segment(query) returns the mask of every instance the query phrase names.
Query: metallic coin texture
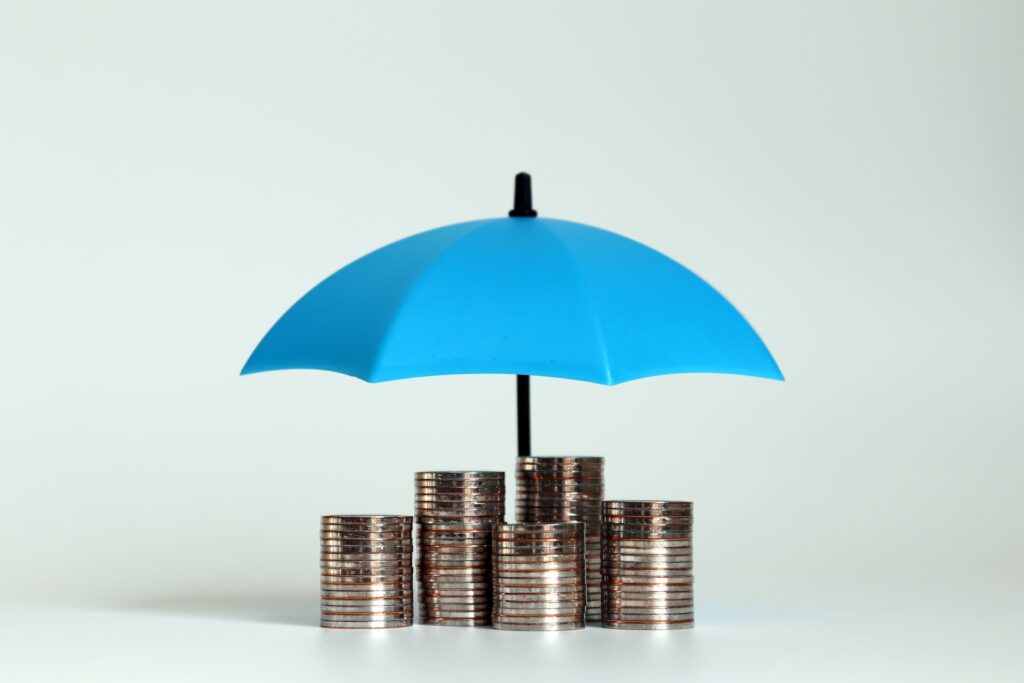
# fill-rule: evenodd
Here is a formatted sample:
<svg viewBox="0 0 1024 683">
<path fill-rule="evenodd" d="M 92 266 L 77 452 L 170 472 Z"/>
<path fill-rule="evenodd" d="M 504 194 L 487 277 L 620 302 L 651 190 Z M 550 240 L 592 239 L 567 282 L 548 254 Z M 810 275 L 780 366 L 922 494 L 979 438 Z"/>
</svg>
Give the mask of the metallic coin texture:
<svg viewBox="0 0 1024 683">
<path fill-rule="evenodd" d="M 601 579 L 600 548 L 604 459 L 596 456 L 517 457 L 516 480 L 516 518 L 522 522 L 575 522 L 584 524 L 586 544 L 585 556 L 589 570 L 587 576 L 590 586 L 591 601 L 587 609 L 587 621 L 599 621 L 601 617 Z"/>
<path fill-rule="evenodd" d="M 684 501 L 604 501 L 602 508 L 602 584 L 603 626 L 612 629 L 657 630 L 692 628 L 694 624 L 692 532 L 693 524 L 693 503 Z"/>
<path fill-rule="evenodd" d="M 494 527 L 495 549 L 492 560 L 492 575 L 493 595 L 492 626 L 500 630 L 575 630 L 585 625 L 587 605 L 584 525 L 573 522 L 557 522 L 551 523 L 522 522 L 514 524 L 499 524 Z"/>
<path fill-rule="evenodd" d="M 412 588 L 413 517 L 401 515 L 326 515 L 321 518 L 320 538 L 321 598 L 321 627 L 335 629 L 375 629 L 411 626 L 413 622 L 414 596 Z"/>
<path fill-rule="evenodd" d="M 418 594 L 419 622 L 426 624 L 461 626 L 483 626 L 490 625 L 492 532 L 494 525 L 505 521 L 505 473 L 495 471 L 439 472 L 417 472 L 415 476 L 414 508 L 417 525 L 418 556 L 415 562 Z"/>
</svg>

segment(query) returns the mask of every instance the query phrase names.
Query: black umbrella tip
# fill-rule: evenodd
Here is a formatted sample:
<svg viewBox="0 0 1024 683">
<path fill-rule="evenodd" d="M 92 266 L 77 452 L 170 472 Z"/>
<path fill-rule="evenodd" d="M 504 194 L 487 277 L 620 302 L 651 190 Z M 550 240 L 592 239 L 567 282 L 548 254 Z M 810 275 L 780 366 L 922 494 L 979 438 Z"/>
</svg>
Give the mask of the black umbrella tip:
<svg viewBox="0 0 1024 683">
<path fill-rule="evenodd" d="M 533 209 L 532 202 L 532 193 L 531 178 L 529 174 L 524 172 L 519 172 L 515 178 L 514 208 L 507 214 L 511 217 L 537 217 L 537 212 Z"/>
</svg>

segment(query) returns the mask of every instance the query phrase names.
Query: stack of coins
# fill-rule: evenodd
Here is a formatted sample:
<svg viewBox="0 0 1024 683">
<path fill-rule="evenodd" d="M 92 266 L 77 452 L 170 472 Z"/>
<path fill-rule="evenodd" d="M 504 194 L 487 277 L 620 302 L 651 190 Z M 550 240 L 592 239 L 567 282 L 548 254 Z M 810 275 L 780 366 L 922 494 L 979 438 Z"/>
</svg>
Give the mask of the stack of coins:
<svg viewBox="0 0 1024 683">
<path fill-rule="evenodd" d="M 603 496 L 603 473 L 604 459 L 600 457 L 518 457 L 517 462 L 517 521 L 534 523 L 569 522 L 585 523 L 588 596 L 587 621 L 601 620 L 601 504 Z"/>
<path fill-rule="evenodd" d="M 490 624 L 491 608 L 491 542 L 493 525 L 504 521 L 505 503 L 505 472 L 470 471 L 466 472 L 418 472 L 415 476 L 415 507 L 418 526 L 419 555 L 417 562 L 420 622 L 426 624 L 474 626 Z"/>
<path fill-rule="evenodd" d="M 603 623 L 607 628 L 656 630 L 692 628 L 694 623 L 692 559 L 692 503 L 676 501 L 606 501 L 603 506 Z"/>
<path fill-rule="evenodd" d="M 493 564 L 493 625 L 495 629 L 536 631 L 580 629 L 584 627 L 586 614 L 585 541 L 583 525 L 579 523 L 521 524 L 498 524 L 494 529 Z"/>
<path fill-rule="evenodd" d="M 321 627 L 342 629 L 387 628 L 410 626 L 413 620 L 412 554 L 413 550 L 412 517 L 399 515 L 329 515 L 321 518 Z"/>
</svg>

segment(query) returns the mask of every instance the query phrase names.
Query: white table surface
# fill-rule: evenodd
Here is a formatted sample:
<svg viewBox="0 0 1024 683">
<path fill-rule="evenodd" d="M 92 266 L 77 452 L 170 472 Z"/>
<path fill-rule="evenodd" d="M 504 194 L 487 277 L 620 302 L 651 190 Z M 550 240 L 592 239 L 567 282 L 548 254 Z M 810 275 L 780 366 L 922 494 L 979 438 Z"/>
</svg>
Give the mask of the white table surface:
<svg viewBox="0 0 1024 683">
<path fill-rule="evenodd" d="M 418 626 L 386 631 L 328 631 L 316 626 L 316 598 L 188 599 L 130 607 L 55 608 L 18 606 L 2 610 L 0 618 L 0 681 L 388 681 L 433 680 L 460 681 L 586 680 L 705 681 L 1018 681 L 1024 666 L 1019 640 L 1022 605 L 992 591 L 989 604 L 954 598 L 946 606 L 940 601 L 890 599 L 846 605 L 700 604 L 697 629 L 672 632 L 622 632 L 596 628 L 564 633 L 511 633 L 491 630 Z"/>
</svg>

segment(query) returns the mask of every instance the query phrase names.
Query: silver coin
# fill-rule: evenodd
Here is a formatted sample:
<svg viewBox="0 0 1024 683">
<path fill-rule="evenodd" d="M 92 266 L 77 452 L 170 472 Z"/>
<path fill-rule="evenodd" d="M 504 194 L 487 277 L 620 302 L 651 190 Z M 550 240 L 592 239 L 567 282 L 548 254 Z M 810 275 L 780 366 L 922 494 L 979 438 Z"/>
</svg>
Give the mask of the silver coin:
<svg viewBox="0 0 1024 683">
<path fill-rule="evenodd" d="M 409 609 L 401 612 L 384 612 L 360 614 L 350 613 L 343 614 L 339 613 L 321 613 L 321 621 L 332 623 L 351 623 L 355 624 L 364 623 L 372 623 L 377 622 L 412 618 L 413 614 L 413 610 Z"/>
<path fill-rule="evenodd" d="M 493 596 L 521 596 L 520 599 L 548 596 L 552 599 L 565 599 L 569 596 L 584 596 L 587 592 L 587 587 L 583 581 L 563 583 L 553 582 L 549 583 L 535 582 L 525 582 L 501 584 L 492 583 L 491 590 Z"/>
<path fill-rule="evenodd" d="M 626 531 L 646 533 L 655 533 L 669 531 L 692 531 L 693 527 L 692 522 L 685 521 L 669 522 L 654 524 L 648 524 L 638 523 L 633 521 L 625 522 L 614 519 L 604 518 L 602 524 L 602 535 L 606 536 L 610 534 L 614 535 L 615 532 Z"/>
<path fill-rule="evenodd" d="M 553 619 L 558 620 L 567 619 L 571 619 L 575 620 L 584 618 L 585 610 L 582 606 L 553 611 L 540 609 L 536 610 L 528 609 L 511 609 L 504 606 L 498 606 L 496 605 L 492 616 L 498 616 L 498 618 L 508 621 L 517 617 L 523 617 L 539 619 Z"/>
<path fill-rule="evenodd" d="M 352 590 L 368 590 L 388 589 L 397 590 L 402 588 L 412 590 L 412 575 L 403 575 L 397 579 L 384 581 L 377 577 L 322 577 L 320 583 L 322 591 L 341 591 L 348 587 L 352 587 Z"/>
<path fill-rule="evenodd" d="M 585 539 L 581 534 L 564 534 L 560 535 L 553 535 L 513 538 L 507 535 L 495 535 L 492 540 L 492 546 L 497 549 L 506 550 L 542 550 L 546 548 L 554 548 L 563 547 L 575 549 L 582 549 L 587 547 Z"/>
<path fill-rule="evenodd" d="M 497 630 L 514 631 L 563 631 L 584 629 L 585 624 L 581 623 L 576 623 L 533 625 L 521 625 L 501 623 L 496 623 L 492 621 L 492 627 Z"/>
<path fill-rule="evenodd" d="M 386 530 L 364 528 L 360 529 L 332 527 L 321 529 L 319 535 L 321 541 L 332 539 L 345 541 L 376 542 L 399 542 L 413 539 L 412 529 Z"/>
<path fill-rule="evenodd" d="M 669 524 L 693 524 L 694 516 L 687 513 L 670 513 L 640 514 L 627 511 L 623 512 L 613 512 L 608 510 L 606 506 L 602 506 L 602 518 L 607 521 L 623 524 L 654 525 Z"/>
<path fill-rule="evenodd" d="M 414 497 L 418 499 L 428 497 L 438 497 L 462 500 L 482 499 L 487 500 L 494 499 L 502 502 L 508 498 L 508 492 L 504 485 L 467 485 L 465 486 L 417 486 L 414 491 Z"/>
<path fill-rule="evenodd" d="M 662 563 L 658 564 L 644 563 L 628 563 L 607 561 L 602 564 L 601 569 L 602 574 L 615 575 L 659 575 L 664 573 L 668 575 L 693 575 L 693 563 Z"/>
<path fill-rule="evenodd" d="M 580 525 L 571 523 L 554 523 L 550 524 L 536 523 L 506 523 L 495 526 L 495 534 L 506 534 L 530 536 L 539 535 L 547 535 L 560 532 L 580 533 L 581 529 Z"/>
<path fill-rule="evenodd" d="M 336 597 L 366 598 L 379 597 L 401 597 L 412 592 L 412 582 L 410 581 L 405 584 L 360 585 L 346 584 L 325 584 L 321 581 L 321 596 Z"/>
<path fill-rule="evenodd" d="M 672 541 L 692 541 L 692 533 L 685 533 L 677 530 L 653 532 L 638 532 L 631 530 L 614 530 L 613 532 L 605 531 L 604 538 L 606 543 L 615 543 L 619 541 L 657 540 Z"/>
<path fill-rule="evenodd" d="M 656 561 L 660 558 L 670 559 L 674 557 L 692 557 L 693 550 L 688 541 L 686 546 L 669 547 L 651 546 L 635 547 L 637 546 L 626 546 L 620 543 L 611 544 L 607 544 L 603 547 L 603 551 L 607 554 L 645 558 L 649 558 Z"/>
<path fill-rule="evenodd" d="M 657 573 L 663 571 L 673 572 L 674 571 L 682 571 L 692 574 L 693 565 L 692 561 L 666 562 L 657 563 L 645 562 L 630 562 L 615 560 L 605 559 L 601 566 L 602 572 L 609 573 L 653 572 Z"/>
<path fill-rule="evenodd" d="M 504 588 L 527 588 L 531 587 L 544 588 L 548 588 L 552 586 L 579 586 L 581 587 L 585 585 L 583 578 L 578 576 L 569 576 L 562 578 L 545 578 L 542 580 L 520 579 L 510 579 L 495 575 L 492 579 L 492 585 L 493 589 Z"/>
<path fill-rule="evenodd" d="M 465 500 L 467 499 L 455 500 L 426 500 L 418 499 L 414 502 L 418 514 L 422 513 L 419 511 L 442 510 L 455 510 L 478 511 L 486 510 L 496 514 L 504 509 L 504 500 L 487 501 Z"/>
<path fill-rule="evenodd" d="M 323 575 L 367 575 L 378 574 L 382 576 L 410 572 L 412 568 L 411 558 L 407 558 L 401 562 L 387 563 L 378 562 L 368 563 L 355 563 L 355 566 L 348 562 L 343 561 L 321 560 L 319 564 Z"/>
<path fill-rule="evenodd" d="M 501 571 L 508 572 L 527 571 L 531 572 L 542 571 L 570 571 L 579 572 L 584 570 L 583 560 L 577 558 L 568 557 L 548 562 L 511 562 L 506 559 L 499 560 L 495 564 L 496 568 L 500 568 Z"/>
<path fill-rule="evenodd" d="M 412 528 L 412 518 L 410 515 L 410 522 L 404 523 L 340 522 L 331 522 L 325 521 L 320 524 L 320 533 L 333 532 L 364 533 L 408 533 Z"/>
<path fill-rule="evenodd" d="M 609 500 L 605 502 L 605 507 L 610 511 L 633 511 L 652 512 L 656 513 L 663 512 L 692 512 L 694 503 L 686 501 L 648 501 L 626 500 Z"/>
<path fill-rule="evenodd" d="M 693 589 L 693 583 L 678 582 L 674 583 L 665 582 L 627 583 L 616 581 L 611 577 L 605 576 L 602 586 L 605 595 L 612 593 L 630 594 L 635 596 L 644 593 L 661 593 L 667 595 L 673 593 L 688 593 L 692 595 Z"/>
<path fill-rule="evenodd" d="M 417 504 L 417 520 L 422 524 L 426 524 L 433 520 L 445 520 L 449 522 L 464 521 L 479 523 L 490 518 L 492 524 L 505 513 L 500 509 L 496 509 L 492 506 L 475 508 L 471 506 L 443 507 L 438 504 L 430 505 L 421 505 Z"/>
<path fill-rule="evenodd" d="M 640 609 L 652 609 L 656 610 L 663 609 L 692 609 L 694 606 L 694 600 L 684 601 L 676 601 L 647 604 L 651 601 L 639 601 L 635 600 L 623 601 L 606 601 L 602 602 L 605 613 L 612 614 L 617 610 Z"/>
<path fill-rule="evenodd" d="M 325 597 L 321 596 L 321 606 L 335 606 L 341 608 L 345 607 L 366 606 L 378 607 L 381 606 L 395 606 L 402 607 L 413 603 L 412 596 L 403 597 L 385 598 L 376 597 L 372 598 L 347 598 Z"/>
<path fill-rule="evenodd" d="M 581 563 L 561 563 L 557 564 L 546 564 L 541 566 L 531 567 L 525 567 L 519 566 L 511 567 L 505 564 L 495 564 L 493 570 L 496 575 L 511 577 L 540 577 L 552 575 L 563 575 L 570 574 L 576 576 L 584 576 L 584 569 Z"/>
<path fill-rule="evenodd" d="M 417 495 L 414 501 L 416 509 L 420 509 L 425 506 L 432 505 L 467 506 L 469 505 L 478 507 L 485 506 L 498 510 L 504 511 L 506 502 L 504 496 L 483 497 L 445 496 L 422 494 L 424 495 Z"/>
<path fill-rule="evenodd" d="M 486 568 L 491 566 L 491 561 L 487 556 L 477 557 L 435 556 L 429 554 L 420 557 L 416 564 L 417 567 L 429 568 Z"/>
<path fill-rule="evenodd" d="M 432 471 L 428 472 L 415 472 L 414 479 L 417 483 L 428 482 L 445 482 L 488 481 L 504 481 L 506 473 L 502 471 Z"/>
<path fill-rule="evenodd" d="M 616 621 L 678 621 L 691 620 L 695 617 L 692 608 L 688 608 L 685 610 L 669 611 L 631 612 L 626 612 L 619 610 L 611 610 L 605 609 L 604 614 L 605 619 Z"/>
<path fill-rule="evenodd" d="M 419 597 L 429 597 L 433 598 L 459 600 L 459 599 L 476 600 L 489 597 L 491 593 L 489 582 L 477 585 L 470 584 L 470 585 L 450 587 L 436 587 L 429 581 L 420 586 Z"/>
<path fill-rule="evenodd" d="M 574 612 L 556 615 L 532 614 L 505 614 L 496 608 L 492 613 L 492 622 L 496 624 L 521 625 L 540 625 L 574 623 L 582 622 L 584 618 L 583 612 Z"/>
<path fill-rule="evenodd" d="M 490 577 L 480 576 L 478 577 L 420 577 L 418 586 L 420 594 L 450 594 L 459 591 L 465 591 L 484 592 L 490 589 Z"/>
<path fill-rule="evenodd" d="M 336 550 L 329 547 L 322 547 L 320 553 L 321 559 L 344 560 L 363 562 L 377 562 L 397 560 L 404 560 L 413 556 L 412 549 L 400 549 L 391 551 L 371 552 L 355 552 Z"/>
<path fill-rule="evenodd" d="M 630 596 L 644 599 L 661 598 L 678 599 L 685 595 L 692 596 L 694 591 L 694 582 L 692 578 L 686 579 L 674 579 L 649 581 L 642 583 L 623 582 L 615 577 L 605 575 L 601 587 L 605 594 L 630 594 Z M 661 594 L 652 596 L 645 596 L 641 594 Z"/>
<path fill-rule="evenodd" d="M 476 567 L 447 567 L 425 566 L 417 567 L 418 575 L 426 577 L 480 577 L 484 579 L 490 574 L 491 568 L 487 565 Z"/>
<path fill-rule="evenodd" d="M 659 515 L 666 514 L 675 515 L 680 514 L 693 515 L 693 503 L 678 502 L 674 503 L 669 501 L 638 503 L 630 504 L 624 501 L 606 500 L 603 505 L 607 512 L 613 514 Z"/>
<path fill-rule="evenodd" d="M 413 521 L 409 515 L 321 515 L 321 521 L 326 523 L 339 524 L 407 524 Z"/>
<path fill-rule="evenodd" d="M 388 572 L 397 569 L 411 569 L 413 565 L 413 555 L 412 553 L 392 559 L 384 560 L 373 559 L 371 560 L 354 558 L 345 555 L 327 556 L 321 555 L 319 562 L 322 569 L 337 569 L 369 571 L 377 571 Z"/>
<path fill-rule="evenodd" d="M 402 562 L 407 561 L 412 558 L 414 554 L 411 549 L 407 550 L 383 552 L 344 552 L 322 549 L 319 555 L 321 560 L 342 561 L 365 563 Z"/>
<path fill-rule="evenodd" d="M 492 602 L 489 596 L 475 596 L 454 598 L 450 597 L 441 598 L 429 595 L 420 595 L 417 601 L 420 604 L 428 605 L 439 607 L 451 606 L 456 609 L 463 609 L 478 608 L 490 605 Z"/>
<path fill-rule="evenodd" d="M 421 547 L 425 546 L 429 548 L 446 549 L 450 548 L 453 552 L 463 550 L 481 550 L 489 548 L 492 544 L 491 534 L 464 535 L 460 536 L 453 534 L 425 534 L 419 536 L 419 543 Z"/>
<path fill-rule="evenodd" d="M 432 584 L 418 587 L 418 599 L 445 602 L 480 602 L 490 599 L 491 593 L 489 585 L 485 584 L 458 586 L 436 586 Z"/>
<path fill-rule="evenodd" d="M 449 560 L 445 561 L 434 558 L 422 558 L 416 565 L 417 569 L 429 570 L 434 569 L 490 569 L 491 563 L 487 560 Z"/>
<path fill-rule="evenodd" d="M 371 573 L 377 571 L 387 572 L 400 569 L 404 570 L 412 568 L 411 558 L 406 558 L 401 560 L 383 561 L 374 561 L 370 562 L 362 561 L 338 560 L 327 560 L 321 559 L 320 566 L 322 569 L 343 570 L 343 573 Z"/>
<path fill-rule="evenodd" d="M 694 620 L 674 622 L 654 623 L 630 622 L 616 622 L 602 619 L 602 628 L 625 630 L 675 630 L 690 629 L 694 628 Z"/>
<path fill-rule="evenodd" d="M 320 548 L 321 553 L 340 554 L 350 554 L 358 556 L 380 554 L 386 555 L 391 554 L 407 554 L 412 552 L 414 546 L 411 542 L 407 544 L 394 544 L 390 545 L 384 544 L 349 543 L 331 542 L 322 542 Z"/>
<path fill-rule="evenodd" d="M 627 554 L 662 555 L 669 555 L 693 552 L 693 541 L 689 539 L 675 541 L 634 539 L 630 540 L 605 541 L 604 547 L 607 551 Z"/>
<path fill-rule="evenodd" d="M 357 604 L 338 603 L 338 602 L 321 603 L 321 614 L 329 616 L 339 616 L 362 615 L 385 613 L 390 613 L 395 614 L 409 612 L 412 608 L 412 600 L 396 604 L 375 604 L 371 603 Z"/>
<path fill-rule="evenodd" d="M 463 627 L 486 626 L 490 626 L 490 618 L 476 619 L 443 619 L 437 618 L 421 617 L 420 623 L 425 625 L 453 627 Z"/>
<path fill-rule="evenodd" d="M 410 627 L 413 623 L 412 617 L 407 619 L 381 621 L 368 624 L 354 624 L 321 620 L 320 627 L 325 628 L 343 630 L 380 629 Z"/>
</svg>

